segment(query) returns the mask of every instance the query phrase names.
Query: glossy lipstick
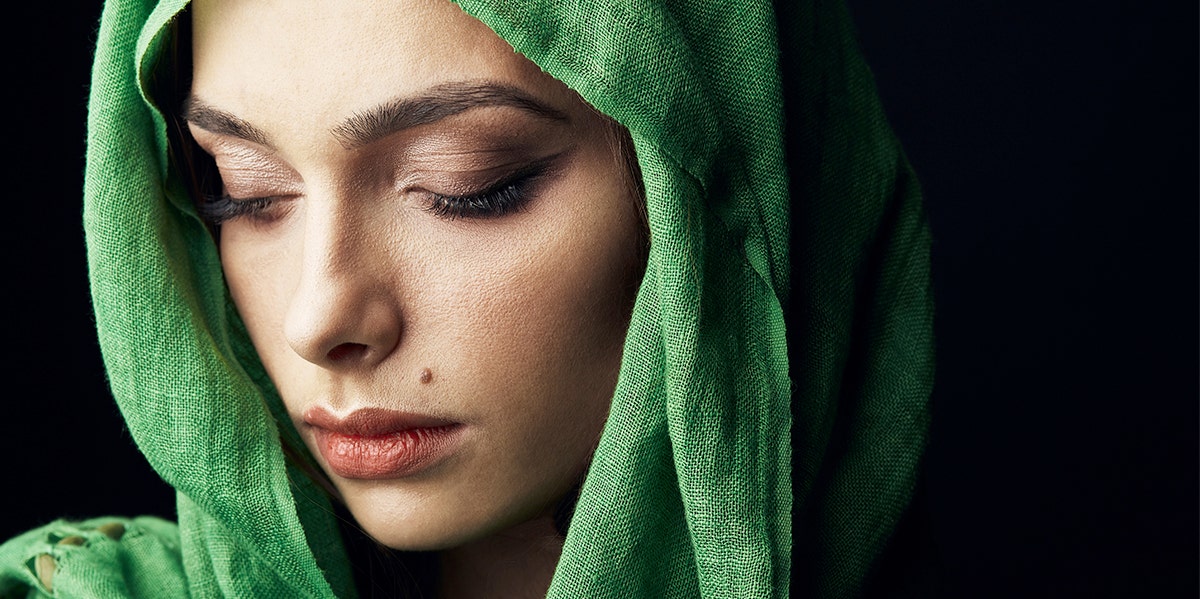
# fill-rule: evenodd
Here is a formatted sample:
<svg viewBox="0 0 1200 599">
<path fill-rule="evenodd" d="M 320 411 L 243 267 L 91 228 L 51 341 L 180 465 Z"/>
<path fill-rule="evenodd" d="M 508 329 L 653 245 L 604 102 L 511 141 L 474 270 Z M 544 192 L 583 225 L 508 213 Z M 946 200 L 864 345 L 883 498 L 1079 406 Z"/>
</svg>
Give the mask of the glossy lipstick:
<svg viewBox="0 0 1200 599">
<path fill-rule="evenodd" d="M 318 449 L 332 471 L 343 478 L 358 479 L 379 479 L 398 478 L 414 474 L 432 465 L 447 454 L 459 437 L 461 424 L 437 418 L 377 408 L 358 409 L 345 417 L 338 417 L 319 406 L 308 409 L 304 415 L 304 422 L 312 427 Z"/>
</svg>

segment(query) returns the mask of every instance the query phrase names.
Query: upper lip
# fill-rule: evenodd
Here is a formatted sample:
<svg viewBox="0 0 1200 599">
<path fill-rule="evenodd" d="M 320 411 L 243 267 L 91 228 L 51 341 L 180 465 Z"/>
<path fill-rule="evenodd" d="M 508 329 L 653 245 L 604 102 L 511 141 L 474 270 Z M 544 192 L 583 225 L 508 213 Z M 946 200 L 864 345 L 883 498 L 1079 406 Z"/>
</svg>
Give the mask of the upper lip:
<svg viewBox="0 0 1200 599">
<path fill-rule="evenodd" d="M 435 428 L 457 424 L 452 421 L 425 415 L 403 412 L 381 408 L 362 408 L 340 417 L 321 406 L 314 406 L 305 411 L 303 418 L 306 424 L 340 434 L 364 436 L 381 436 L 412 429 Z"/>
</svg>

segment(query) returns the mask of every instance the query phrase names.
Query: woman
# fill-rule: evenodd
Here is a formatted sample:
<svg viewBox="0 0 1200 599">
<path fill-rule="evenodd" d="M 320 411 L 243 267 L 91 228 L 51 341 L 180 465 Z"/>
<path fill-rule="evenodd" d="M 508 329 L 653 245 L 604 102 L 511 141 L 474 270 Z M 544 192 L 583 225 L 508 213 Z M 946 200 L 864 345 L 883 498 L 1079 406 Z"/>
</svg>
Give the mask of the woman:
<svg viewBox="0 0 1200 599">
<path fill-rule="evenodd" d="M 864 590 L 911 494 L 924 441 L 930 369 L 927 238 L 914 182 L 880 115 L 840 6 L 805 6 L 773 14 L 770 6 L 566 7 L 556 3 L 410 1 L 298 6 L 203 0 L 181 17 L 182 2 L 107 5 L 92 86 L 85 219 L 97 322 L 114 393 L 141 450 L 178 493 L 179 526 L 152 519 L 59 522 L 14 539 L 0 549 L 0 593 L 28 589 L 68 596 L 387 596 L 410 583 L 435 596 L 730 597 L 850 596 Z M 388 568 L 369 568 L 357 538 L 386 546 Z"/>
</svg>

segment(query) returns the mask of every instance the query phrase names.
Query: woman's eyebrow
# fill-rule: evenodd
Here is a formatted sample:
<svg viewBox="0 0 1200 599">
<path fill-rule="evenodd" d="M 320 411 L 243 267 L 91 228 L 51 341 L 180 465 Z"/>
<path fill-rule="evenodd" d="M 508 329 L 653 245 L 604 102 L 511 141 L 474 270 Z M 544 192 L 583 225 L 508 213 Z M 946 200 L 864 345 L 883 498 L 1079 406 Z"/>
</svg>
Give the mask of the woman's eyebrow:
<svg viewBox="0 0 1200 599">
<path fill-rule="evenodd" d="M 347 150 L 362 146 L 407 128 L 431 123 L 474 108 L 497 106 L 507 106 L 522 110 L 536 117 L 567 122 L 569 119 L 566 114 L 543 103 L 516 87 L 490 82 L 453 82 L 433 87 L 421 95 L 397 98 L 352 116 L 331 131 Z"/>
<path fill-rule="evenodd" d="M 268 147 L 272 147 L 267 138 L 266 134 L 248 122 L 232 114 L 214 107 L 208 104 L 194 95 L 189 95 L 184 102 L 180 113 L 185 121 L 209 132 L 235 137 L 256 143 Z"/>
<path fill-rule="evenodd" d="M 435 86 L 420 95 L 396 98 L 351 116 L 330 131 L 346 150 L 357 148 L 408 128 L 431 123 L 475 108 L 505 106 L 516 108 L 539 118 L 567 122 L 571 120 L 565 113 L 549 106 L 516 87 L 490 82 L 454 82 Z M 184 102 L 181 113 L 186 121 L 207 131 L 239 138 L 272 148 L 268 138 L 264 132 L 245 120 L 208 104 L 195 95 L 190 95 Z"/>
</svg>

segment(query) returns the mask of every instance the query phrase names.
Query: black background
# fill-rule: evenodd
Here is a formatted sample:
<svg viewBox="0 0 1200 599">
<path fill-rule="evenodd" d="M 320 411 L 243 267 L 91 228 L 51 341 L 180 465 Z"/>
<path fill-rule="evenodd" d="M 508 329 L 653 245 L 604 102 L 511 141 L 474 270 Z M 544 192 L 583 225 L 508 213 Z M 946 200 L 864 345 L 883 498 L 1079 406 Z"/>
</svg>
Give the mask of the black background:
<svg viewBox="0 0 1200 599">
<path fill-rule="evenodd" d="M 1135 3 L 1105 0 L 1082 3 L 923 0 L 907 3 L 853 0 L 850 5 L 888 113 L 922 181 L 933 225 L 939 365 L 928 479 L 933 531 L 949 596 L 1196 597 L 1198 593 L 1198 375 L 1198 226 L 1200 222 L 1198 126 L 1198 11 L 1196 2 Z M 107 391 L 89 304 L 80 218 L 88 72 L 99 8 L 54 15 L 27 15 L 9 38 L 6 108 L 8 196 L 4 240 L 8 342 L 4 354 L 9 383 L 0 453 L 7 462 L 0 519 L 0 540 L 57 517 L 173 513 L 173 492 L 153 473 L 133 443 Z"/>
</svg>

